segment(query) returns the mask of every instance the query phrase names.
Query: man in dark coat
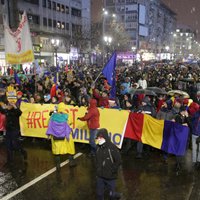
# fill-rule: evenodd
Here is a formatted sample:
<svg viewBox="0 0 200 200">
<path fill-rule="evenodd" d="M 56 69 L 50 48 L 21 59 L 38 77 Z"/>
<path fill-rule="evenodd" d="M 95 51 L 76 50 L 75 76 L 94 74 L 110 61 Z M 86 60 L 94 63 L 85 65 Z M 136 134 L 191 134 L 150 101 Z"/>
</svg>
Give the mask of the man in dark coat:
<svg viewBox="0 0 200 200">
<path fill-rule="evenodd" d="M 150 98 L 147 96 L 145 96 L 142 101 L 141 107 L 140 105 L 137 112 L 140 113 L 147 114 L 153 117 L 157 116 L 156 115 L 156 111 L 154 107 L 150 101 Z M 143 148 L 143 143 L 141 142 L 137 142 L 137 153 L 136 157 L 137 159 L 141 159 L 142 158 Z"/>
<path fill-rule="evenodd" d="M 97 133 L 97 139 L 98 143 L 96 153 L 96 158 L 97 178 L 97 199 L 99 200 L 103 200 L 104 196 L 105 186 L 107 186 L 109 190 L 109 193 L 110 199 L 119 199 L 121 195 L 119 193 L 115 192 L 116 181 L 118 173 L 118 170 L 121 163 L 121 157 L 119 152 L 117 148 L 111 141 L 108 135 L 108 131 L 107 130 L 103 128 L 104 129 L 99 129 Z"/>
<path fill-rule="evenodd" d="M 20 109 L 13 103 L 10 103 L 10 102 L 6 105 L 5 105 L 1 111 L 3 113 L 6 115 L 6 128 L 5 141 L 7 149 L 7 163 L 10 164 L 13 160 L 13 151 L 19 151 L 22 155 L 25 161 L 27 158 L 27 152 L 23 149 L 19 140 L 20 133 L 20 129 L 19 118 L 22 113 Z"/>
</svg>

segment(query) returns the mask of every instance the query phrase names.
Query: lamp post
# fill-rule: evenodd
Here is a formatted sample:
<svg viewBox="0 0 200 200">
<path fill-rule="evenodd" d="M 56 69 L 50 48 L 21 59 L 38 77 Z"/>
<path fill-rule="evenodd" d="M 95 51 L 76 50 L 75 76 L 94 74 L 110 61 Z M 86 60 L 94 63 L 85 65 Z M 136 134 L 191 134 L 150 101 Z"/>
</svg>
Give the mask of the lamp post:
<svg viewBox="0 0 200 200">
<path fill-rule="evenodd" d="M 107 62 L 108 60 L 109 46 L 110 46 L 112 41 L 112 37 L 108 36 L 104 36 L 104 40 L 106 44 L 107 49 L 106 54 Z"/>
<path fill-rule="evenodd" d="M 136 47 L 134 46 L 131 48 L 133 52 L 133 65 L 134 63 L 134 56 L 136 52 Z"/>
<path fill-rule="evenodd" d="M 54 49 L 55 53 L 56 63 L 56 68 L 58 63 L 57 60 L 57 52 L 59 47 L 59 43 L 60 43 L 59 39 L 51 39 L 51 43 Z M 54 61 L 54 63 L 55 63 L 55 62 Z"/>
<path fill-rule="evenodd" d="M 104 39 L 103 43 L 102 51 L 103 59 L 103 66 L 104 64 L 104 58 L 105 52 L 104 54 L 105 49 L 104 42 L 105 41 L 108 39 L 105 40 L 105 38 L 108 36 L 105 36 L 106 31 L 105 28 L 106 22 L 106 18 L 111 17 L 112 19 L 116 19 L 117 18 L 116 14 L 112 13 L 114 14 L 109 13 L 108 11 L 103 8 L 103 13 L 102 14 L 103 16 L 102 29 L 103 41 Z M 112 42 L 112 39 L 110 36 L 111 40 Z"/>
</svg>

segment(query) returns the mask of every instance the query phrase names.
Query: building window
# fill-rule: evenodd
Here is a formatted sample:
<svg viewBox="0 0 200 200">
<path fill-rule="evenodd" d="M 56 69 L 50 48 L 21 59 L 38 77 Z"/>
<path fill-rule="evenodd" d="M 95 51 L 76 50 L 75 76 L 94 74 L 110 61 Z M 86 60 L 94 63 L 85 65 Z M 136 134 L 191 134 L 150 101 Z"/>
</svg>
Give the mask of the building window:
<svg viewBox="0 0 200 200">
<path fill-rule="evenodd" d="M 43 18 L 43 26 L 47 26 L 47 18 Z"/>
<path fill-rule="evenodd" d="M 61 22 L 59 21 L 57 21 L 57 28 L 60 29 L 61 29 Z"/>
<path fill-rule="evenodd" d="M 56 28 L 57 27 L 56 20 L 53 20 L 53 27 Z"/>
<path fill-rule="evenodd" d="M 66 23 L 66 30 L 69 30 L 69 23 Z"/>
<path fill-rule="evenodd" d="M 46 8 L 46 0 L 43 0 L 42 2 L 42 6 Z"/>
<path fill-rule="evenodd" d="M 58 2 L 57 5 L 56 10 L 59 11 L 60 11 L 60 4 Z"/>
<path fill-rule="evenodd" d="M 81 17 L 81 10 L 74 8 L 72 8 L 72 15 L 74 16 Z"/>
<path fill-rule="evenodd" d="M 63 5 L 61 5 L 61 12 L 64 13 L 65 11 L 65 6 Z"/>
<path fill-rule="evenodd" d="M 27 16 L 28 20 L 30 23 L 31 24 L 35 24 L 39 25 L 40 24 L 39 20 L 40 22 L 39 17 L 38 15 L 33 15 L 28 13 Z M 22 13 L 19 14 L 21 15 L 20 17 L 21 19 Z"/>
<path fill-rule="evenodd" d="M 65 28 L 65 23 L 63 22 L 62 21 L 61 28 L 62 29 L 64 30 Z"/>
<path fill-rule="evenodd" d="M 39 5 L 39 0 L 25 0 L 23 1 L 28 2 L 34 4 Z"/>
<path fill-rule="evenodd" d="M 51 9 L 52 5 L 51 7 L 51 0 L 48 0 L 48 9 Z"/>
<path fill-rule="evenodd" d="M 72 32 L 81 33 L 82 27 L 81 25 L 72 24 Z"/>
<path fill-rule="evenodd" d="M 56 2 L 53 2 L 53 10 L 56 10 Z"/>
<path fill-rule="evenodd" d="M 52 19 L 48 19 L 48 26 L 51 27 L 52 27 Z"/>
<path fill-rule="evenodd" d="M 69 14 L 69 8 L 70 7 L 66 6 L 66 14 Z"/>
</svg>

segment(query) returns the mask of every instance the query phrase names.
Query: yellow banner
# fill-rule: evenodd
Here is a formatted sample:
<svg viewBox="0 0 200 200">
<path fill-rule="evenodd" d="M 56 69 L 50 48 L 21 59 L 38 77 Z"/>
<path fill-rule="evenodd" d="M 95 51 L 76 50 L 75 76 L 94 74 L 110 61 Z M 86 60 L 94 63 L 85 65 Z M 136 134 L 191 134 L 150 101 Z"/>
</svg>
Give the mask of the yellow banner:
<svg viewBox="0 0 200 200">
<path fill-rule="evenodd" d="M 6 53 L 6 62 L 10 64 L 19 64 L 24 63 L 33 62 L 34 58 L 34 55 L 32 50 L 29 50 L 23 53 L 19 54 Z"/>
<path fill-rule="evenodd" d="M 20 119 L 20 124 L 21 132 L 22 136 L 38 137 L 42 138 L 46 138 L 46 132 L 50 116 L 49 115 L 50 111 L 53 111 L 55 105 L 51 104 L 34 104 L 26 103 L 22 102 L 20 108 L 22 112 Z M 106 128 L 109 132 L 110 137 L 112 142 L 121 148 L 122 143 L 123 139 L 123 135 L 125 125 L 128 118 L 129 112 L 124 110 L 119 111 L 115 109 L 103 109 L 99 108 L 100 114 L 100 128 Z M 69 115 L 69 122 L 72 129 L 73 127 L 73 137 L 75 142 L 89 143 L 89 131 L 86 123 L 76 119 L 79 117 L 82 117 L 87 111 L 85 107 L 78 107 L 70 106 L 66 105 L 64 109 Z"/>
</svg>

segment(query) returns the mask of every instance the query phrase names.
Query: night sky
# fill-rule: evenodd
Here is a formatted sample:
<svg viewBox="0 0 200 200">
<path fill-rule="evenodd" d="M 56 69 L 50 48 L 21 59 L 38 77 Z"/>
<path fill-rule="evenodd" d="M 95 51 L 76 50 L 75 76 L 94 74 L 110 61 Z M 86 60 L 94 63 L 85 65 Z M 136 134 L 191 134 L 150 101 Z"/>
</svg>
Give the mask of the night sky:
<svg viewBox="0 0 200 200">
<path fill-rule="evenodd" d="M 177 24 L 182 24 L 190 26 L 192 29 L 193 30 L 197 33 L 198 39 L 200 42 L 200 0 L 163 0 L 164 3 L 177 14 Z"/>
</svg>

